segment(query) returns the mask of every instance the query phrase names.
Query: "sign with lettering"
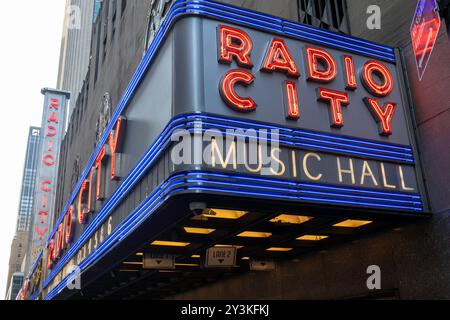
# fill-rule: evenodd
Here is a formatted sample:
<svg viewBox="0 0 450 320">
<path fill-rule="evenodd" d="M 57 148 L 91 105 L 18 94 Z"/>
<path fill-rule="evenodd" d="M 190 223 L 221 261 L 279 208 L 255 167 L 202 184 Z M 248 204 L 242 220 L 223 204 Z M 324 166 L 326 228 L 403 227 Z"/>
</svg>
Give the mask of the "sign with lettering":
<svg viewBox="0 0 450 320">
<path fill-rule="evenodd" d="M 217 247 L 209 248 L 207 251 L 205 263 L 205 267 L 209 268 L 226 267 L 232 267 L 236 265 L 236 260 L 237 248 L 232 246 L 228 247 Z"/>
<path fill-rule="evenodd" d="M 112 107 L 113 112 L 91 155 L 80 158 L 80 177 L 75 185 L 65 189 L 67 201 L 61 205 L 58 219 L 48 237 L 45 265 L 47 273 L 42 286 L 51 299 L 60 293 L 62 280 L 69 275 L 72 266 L 80 265 L 83 272 L 89 273 L 93 264 L 117 257 L 109 252 L 123 250 L 138 237 L 143 242 L 180 222 L 192 210 L 197 214 L 203 211 L 181 206 L 195 198 L 206 203 L 213 198 L 224 208 L 245 206 L 250 210 L 264 202 L 268 210 L 278 210 L 280 205 L 311 206 L 311 212 L 320 208 L 386 214 L 423 213 L 425 209 L 414 143 L 401 66 L 394 49 L 362 40 L 260 15 L 222 4 L 219 10 L 213 1 L 189 0 L 178 3 L 176 9 L 190 5 L 182 19 L 172 11 L 143 59 L 119 104 Z M 206 254 L 205 267 L 233 267 L 236 262 L 236 247 L 211 247 Z M 173 267 L 171 257 L 144 256 L 145 268 Z M 171 210 L 176 198 L 181 209 L 165 215 L 164 210 Z"/>
<path fill-rule="evenodd" d="M 175 269 L 175 258 L 173 255 L 157 254 L 146 253 L 144 256 L 144 261 L 143 259 L 144 264 L 143 268 L 146 269 L 154 269 L 158 270 L 171 269 Z"/>
<path fill-rule="evenodd" d="M 441 24 L 441 19 L 439 13 L 439 8 L 436 0 L 418 0 L 418 3 L 410 30 L 412 40 L 412 44 L 419 77 L 419 81 L 423 78 L 435 44 L 437 39 Z"/>
<path fill-rule="evenodd" d="M 61 141 L 62 141 L 65 129 L 68 100 L 70 97 L 70 93 L 49 89 L 43 89 L 42 93 L 44 96 L 44 106 L 41 130 L 39 159 L 38 164 L 36 180 L 37 185 L 35 189 L 34 215 L 33 219 L 31 246 L 30 251 L 32 264 L 36 261 L 37 257 L 43 250 L 50 231 L 51 224 L 54 213 L 55 200 L 57 185 L 56 187 L 59 162 Z"/>
</svg>

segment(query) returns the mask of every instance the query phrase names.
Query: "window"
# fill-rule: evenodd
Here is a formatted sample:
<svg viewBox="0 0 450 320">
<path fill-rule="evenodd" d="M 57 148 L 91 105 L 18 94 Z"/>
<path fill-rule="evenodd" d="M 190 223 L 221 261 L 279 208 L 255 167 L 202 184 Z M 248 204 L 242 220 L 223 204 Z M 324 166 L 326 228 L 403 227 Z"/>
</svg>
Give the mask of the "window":
<svg viewBox="0 0 450 320">
<path fill-rule="evenodd" d="M 320 28 L 326 29 L 332 31 L 344 33 L 349 33 L 349 27 L 345 0 L 298 0 L 299 16 L 299 22 Z"/>
</svg>

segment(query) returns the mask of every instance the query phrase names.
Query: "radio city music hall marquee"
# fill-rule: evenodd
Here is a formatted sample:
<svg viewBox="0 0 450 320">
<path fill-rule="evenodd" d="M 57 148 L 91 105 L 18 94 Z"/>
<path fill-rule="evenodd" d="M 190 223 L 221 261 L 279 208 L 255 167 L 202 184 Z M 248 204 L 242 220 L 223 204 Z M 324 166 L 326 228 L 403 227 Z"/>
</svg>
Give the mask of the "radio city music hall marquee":
<svg viewBox="0 0 450 320">
<path fill-rule="evenodd" d="M 395 50 L 365 41 L 308 27 L 266 16 L 209 1 L 176 3 L 137 70 L 102 139 L 90 158 L 57 223 L 47 242 L 46 266 L 49 270 L 44 285 L 51 292 L 59 290 L 59 283 L 66 275 L 64 267 L 73 263 L 87 268 L 112 248 L 114 242 L 124 238 L 123 232 L 135 215 L 131 211 L 126 218 L 115 211 L 141 181 L 157 169 L 157 182 L 144 193 L 149 199 L 139 198 L 143 204 L 163 189 L 166 196 L 180 192 L 206 193 L 272 200 L 280 205 L 292 201 L 296 202 L 377 210 L 394 214 L 398 212 L 421 213 L 425 211 L 412 131 L 402 72 Z M 196 130 L 202 133 L 202 140 L 210 130 L 220 133 L 202 141 L 200 149 L 194 149 L 194 155 L 210 154 L 211 163 L 194 161 L 174 162 L 171 155 L 182 153 L 183 139 L 173 139 L 181 128 L 194 138 Z M 244 143 L 239 143 L 240 132 L 252 131 L 277 132 L 276 140 L 257 140 L 257 162 L 239 161 L 239 154 L 250 156 L 249 138 L 244 136 Z M 278 166 L 265 168 L 263 158 L 267 158 Z M 156 162 L 167 161 L 162 170 L 156 168 Z M 187 7 L 196 14 L 183 13 L 182 6 Z"/>
</svg>

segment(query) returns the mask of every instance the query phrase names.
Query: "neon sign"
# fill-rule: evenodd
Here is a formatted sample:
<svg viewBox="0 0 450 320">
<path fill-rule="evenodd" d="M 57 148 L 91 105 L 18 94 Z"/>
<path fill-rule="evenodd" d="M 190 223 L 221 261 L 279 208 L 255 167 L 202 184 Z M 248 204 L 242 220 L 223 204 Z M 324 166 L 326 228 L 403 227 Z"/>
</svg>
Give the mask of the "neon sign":
<svg viewBox="0 0 450 320">
<path fill-rule="evenodd" d="M 84 181 L 74 202 L 68 209 L 59 225 L 56 228 L 56 232 L 50 240 L 47 246 L 47 268 L 51 269 L 72 242 L 75 225 L 84 225 L 88 223 L 90 217 L 95 213 L 94 204 L 94 197 L 97 201 L 101 201 L 104 197 L 101 190 L 104 190 L 105 181 L 102 168 L 106 168 L 108 161 L 110 166 L 109 179 L 112 181 L 120 178 L 117 168 L 117 157 L 121 150 L 122 144 L 121 138 L 125 128 L 125 118 L 120 116 L 114 128 L 109 135 L 108 140 L 102 148 L 102 150 L 90 171 L 89 178 Z"/>
<path fill-rule="evenodd" d="M 393 131 L 391 122 L 396 111 L 396 103 L 392 102 L 383 105 L 377 98 L 389 96 L 394 87 L 393 76 L 387 67 L 381 62 L 374 60 L 368 60 L 360 70 L 360 80 L 369 95 L 363 99 L 369 111 L 373 115 L 374 121 L 380 124 L 380 135 L 385 136 L 391 135 Z M 294 59 L 294 54 L 283 40 L 275 37 L 269 44 L 260 71 L 266 73 L 284 73 L 288 79 L 282 84 L 285 95 L 286 118 L 295 121 L 301 121 L 301 99 L 298 95 L 298 84 L 288 78 L 295 79 L 302 76 L 298 66 Z M 254 65 L 250 58 L 254 49 L 251 36 L 241 29 L 220 25 L 218 29 L 218 59 L 219 63 L 231 65 L 234 60 L 238 66 L 248 69 L 252 69 Z M 317 87 L 317 101 L 324 103 L 330 107 L 330 127 L 335 128 L 342 128 L 345 123 L 342 109 L 351 104 L 347 91 L 356 91 L 358 87 L 353 57 L 349 55 L 342 55 L 343 66 L 346 86 L 340 91 L 329 89 L 322 86 Z M 253 73 L 240 69 L 234 69 L 227 72 L 220 82 L 219 91 L 224 102 L 232 109 L 238 112 L 255 112 L 258 105 L 253 97 L 243 97 L 238 94 L 236 87 L 240 86 L 249 87 L 257 81 L 257 76 Z M 324 49 L 308 45 L 304 47 L 306 70 L 306 80 L 323 85 L 334 82 L 339 71 L 337 60 L 331 53 Z M 302 52 L 294 52 L 298 54 Z"/>
</svg>

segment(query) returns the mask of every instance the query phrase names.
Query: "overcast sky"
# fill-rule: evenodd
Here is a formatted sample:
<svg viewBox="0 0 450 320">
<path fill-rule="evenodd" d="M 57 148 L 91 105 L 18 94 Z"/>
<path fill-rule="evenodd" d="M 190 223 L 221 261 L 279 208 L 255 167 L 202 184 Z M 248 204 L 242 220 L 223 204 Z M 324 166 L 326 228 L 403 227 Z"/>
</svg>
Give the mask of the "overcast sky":
<svg viewBox="0 0 450 320">
<path fill-rule="evenodd" d="M 0 83 L 1 97 L 0 104 L 2 120 L 0 126 L 0 203 L 1 207 L 0 212 L 2 218 L 0 222 L 0 299 L 4 299 L 5 295 L 10 249 L 15 230 L 18 211 L 22 174 L 24 164 L 28 131 L 30 126 L 40 126 L 43 103 L 43 97 L 40 92 L 42 87 L 56 87 L 59 58 L 59 54 L 64 16 L 65 0 L 28 0 L 24 1 L 2 1 L 0 11 L 0 39 L 2 43 L 0 53 Z"/>
</svg>

